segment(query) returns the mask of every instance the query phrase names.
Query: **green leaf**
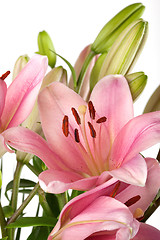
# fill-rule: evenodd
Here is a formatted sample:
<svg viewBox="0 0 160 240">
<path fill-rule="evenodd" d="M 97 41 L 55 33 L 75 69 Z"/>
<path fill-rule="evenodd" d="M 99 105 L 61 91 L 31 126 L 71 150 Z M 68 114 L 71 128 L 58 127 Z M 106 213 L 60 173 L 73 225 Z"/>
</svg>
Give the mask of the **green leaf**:
<svg viewBox="0 0 160 240">
<path fill-rule="evenodd" d="M 57 221 L 57 219 L 53 217 L 23 217 L 16 220 L 16 221 L 8 225 L 7 224 L 7 228 L 19 228 L 23 227 L 38 226 L 50 226 L 54 227 Z"/>
<path fill-rule="evenodd" d="M 34 187 L 36 183 L 30 180 L 26 179 L 20 179 L 20 183 L 19 188 L 33 188 Z M 9 200 L 8 193 L 8 191 L 13 189 L 13 180 L 9 182 L 6 187 L 5 195 L 8 200 Z"/>
<path fill-rule="evenodd" d="M 0 239 L 1 240 L 7 240 L 9 238 L 7 237 L 3 238 Z"/>
<path fill-rule="evenodd" d="M 52 212 L 54 217 L 58 217 L 60 213 L 60 210 L 58 201 L 56 196 L 55 195 L 50 193 L 46 193 L 46 199 Z"/>
<path fill-rule="evenodd" d="M 70 62 L 60 55 L 56 53 L 50 49 L 50 51 L 54 53 L 59 57 L 67 64 L 71 71 L 73 79 L 74 86 L 75 90 L 77 85 L 77 81 L 76 74 L 74 68 L 71 64 Z"/>
<path fill-rule="evenodd" d="M 1 190 L 2 182 L 2 174 L 0 170 L 0 188 Z"/>
<path fill-rule="evenodd" d="M 36 240 L 34 239 L 43 240 L 47 240 L 49 234 L 51 230 L 50 228 L 46 227 L 35 227 L 37 228 L 33 228 L 32 232 L 27 239 L 28 240 Z"/>
<path fill-rule="evenodd" d="M 12 216 L 14 212 L 12 207 L 9 205 L 8 206 L 4 206 L 3 209 L 4 214 L 6 218 L 8 218 Z"/>
</svg>

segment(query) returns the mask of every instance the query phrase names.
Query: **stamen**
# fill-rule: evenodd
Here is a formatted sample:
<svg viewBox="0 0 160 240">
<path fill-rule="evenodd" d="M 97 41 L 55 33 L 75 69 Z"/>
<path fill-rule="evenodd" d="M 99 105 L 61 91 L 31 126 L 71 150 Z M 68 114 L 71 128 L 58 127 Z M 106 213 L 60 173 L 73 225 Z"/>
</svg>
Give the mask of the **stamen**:
<svg viewBox="0 0 160 240">
<path fill-rule="evenodd" d="M 75 139 L 75 140 L 78 144 L 80 141 L 78 129 L 75 129 L 74 133 Z"/>
<path fill-rule="evenodd" d="M 87 112 L 86 111 L 87 107 L 84 105 L 80 105 L 78 108 L 79 113 L 83 115 Z"/>
<path fill-rule="evenodd" d="M 2 80 L 4 80 L 10 73 L 10 71 L 7 71 L 7 72 L 3 74 L 0 78 Z"/>
<path fill-rule="evenodd" d="M 92 101 L 89 101 L 88 104 L 89 111 L 91 119 L 95 119 L 95 112 L 96 112 L 94 107 Z"/>
<path fill-rule="evenodd" d="M 93 138 L 96 138 L 96 132 L 93 126 L 90 122 L 88 122 L 89 130 L 90 128 L 90 133 Z"/>
<path fill-rule="evenodd" d="M 105 116 L 100 118 L 95 122 L 97 123 L 101 123 L 106 122 L 107 118 Z"/>
<path fill-rule="evenodd" d="M 113 190 L 110 195 L 110 197 L 114 197 L 113 198 L 115 197 L 120 186 L 121 182 L 118 182 L 115 186 Z"/>
<path fill-rule="evenodd" d="M 66 137 L 68 137 L 69 131 L 69 124 L 68 117 L 66 114 L 63 119 L 62 128 L 63 132 Z"/>
<path fill-rule="evenodd" d="M 81 123 L 81 120 L 78 113 L 75 108 L 72 107 L 72 109 L 71 107 L 72 113 L 78 125 L 82 124 Z"/>
<path fill-rule="evenodd" d="M 141 196 L 139 195 L 137 195 L 133 197 L 124 203 L 127 207 L 129 207 L 134 204 L 138 201 L 140 200 Z"/>
<path fill-rule="evenodd" d="M 139 218 L 143 218 L 144 214 L 143 210 L 141 208 L 137 208 L 134 213 L 134 215 L 133 213 L 134 218 L 139 219 Z"/>
</svg>

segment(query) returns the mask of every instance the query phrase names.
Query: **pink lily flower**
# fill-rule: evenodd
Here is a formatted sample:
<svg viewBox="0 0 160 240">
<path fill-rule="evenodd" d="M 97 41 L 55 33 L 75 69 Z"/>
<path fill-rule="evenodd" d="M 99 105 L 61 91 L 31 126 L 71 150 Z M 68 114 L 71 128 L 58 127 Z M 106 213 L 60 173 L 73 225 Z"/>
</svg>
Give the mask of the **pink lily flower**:
<svg viewBox="0 0 160 240">
<path fill-rule="evenodd" d="M 114 240 L 122 239 L 147 240 L 154 240 L 160 238 L 160 231 L 149 225 L 141 223 L 136 220 L 137 217 L 142 217 L 137 214 L 146 210 L 154 198 L 160 187 L 160 184 L 157 180 L 160 174 L 160 166 L 156 159 L 146 159 L 147 163 L 148 173 L 147 179 L 145 187 L 132 186 L 118 181 L 112 178 L 107 182 L 101 185 L 96 188 L 82 194 L 73 199 L 64 206 L 66 207 L 63 208 L 58 221 L 56 225 L 49 236 L 48 240 L 55 239 L 61 240 L 70 239 L 74 239 L 101 240 L 105 239 Z M 119 228 L 114 232 L 109 229 L 110 231 L 106 231 L 107 224 L 110 224 L 109 220 L 113 219 L 112 226 L 116 227 L 116 221 L 123 223 L 119 218 L 120 215 L 123 219 L 124 214 L 123 210 L 125 209 L 123 204 L 129 207 L 127 209 L 129 215 L 125 215 L 126 219 L 124 217 L 123 224 L 124 229 Z M 117 209 L 117 205 L 118 207 L 120 202 L 114 202 L 114 197 L 120 200 L 120 197 L 123 203 L 121 206 L 122 212 Z M 125 227 L 133 228 L 133 230 L 129 232 Z M 90 225 L 86 220 L 87 217 L 90 221 Z M 118 236 L 121 231 L 124 231 L 122 235 Z M 101 221 L 103 219 L 103 226 L 102 228 Z M 120 212 L 117 216 L 117 210 Z M 110 204 L 107 206 L 106 202 Z M 137 198 L 138 195 L 141 198 Z M 95 225 L 95 219 L 97 220 Z M 124 197 L 122 200 L 122 195 Z M 95 205 L 97 202 L 97 206 Z M 108 222 L 104 221 L 108 220 Z"/>
<path fill-rule="evenodd" d="M 11 84 L 8 88 L 4 80 L 8 72 L 0 77 L 0 148 L 1 146 L 0 154 L 1 156 L 7 151 L 5 150 L 12 151 L 4 145 L 4 141 L 2 133 L 7 129 L 13 127 L 17 126 L 23 122 L 27 117 L 30 113 L 32 109 L 40 88 L 43 78 L 47 69 L 48 63 L 47 58 L 37 55 L 32 58 L 24 68 L 18 75 Z"/>
<path fill-rule="evenodd" d="M 128 240 L 135 236 L 138 230 L 139 226 L 139 222 L 134 219 L 133 216 L 129 210 L 125 205 L 118 201 L 113 198 L 105 196 L 100 196 L 91 203 L 85 208 L 83 208 L 83 204 L 79 205 L 79 213 L 75 215 L 75 210 L 72 204 L 67 205 L 72 210 L 67 214 L 64 209 L 61 213 L 58 223 L 52 231 L 47 240 L 53 240 L 51 239 L 60 240 L 68 240 L 68 239 L 72 240 L 76 239 L 77 240 L 82 240 L 86 239 L 89 240 L 93 239 L 98 240 L 102 239 L 117 240 Z"/>
<path fill-rule="evenodd" d="M 43 139 L 38 135 L 28 130 L 20 127 L 7 131 L 4 136 L 7 143 L 16 149 L 34 154 L 41 158 L 49 169 L 40 174 L 39 179 L 42 188 L 47 192 L 58 193 L 66 191 L 67 189 L 88 190 L 107 181 L 112 177 L 127 183 L 140 186 L 144 186 L 147 178 L 147 167 L 145 159 L 139 153 L 151 146 L 160 141 L 160 112 L 155 112 L 149 113 L 133 118 L 133 104 L 129 88 L 126 79 L 120 75 L 109 75 L 98 82 L 92 92 L 88 107 L 86 102 L 76 93 L 67 87 L 60 83 L 56 82 L 45 88 L 39 95 L 39 104 L 40 116 L 44 133 L 47 141 Z"/>
</svg>

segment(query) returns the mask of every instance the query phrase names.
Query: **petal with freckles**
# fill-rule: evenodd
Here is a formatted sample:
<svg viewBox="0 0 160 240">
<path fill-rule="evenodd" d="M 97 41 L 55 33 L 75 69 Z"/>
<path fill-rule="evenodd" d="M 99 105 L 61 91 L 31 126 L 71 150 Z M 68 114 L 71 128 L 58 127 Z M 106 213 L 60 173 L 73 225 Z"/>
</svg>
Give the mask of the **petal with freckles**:
<svg viewBox="0 0 160 240">
<path fill-rule="evenodd" d="M 110 130 L 110 137 L 112 142 L 120 130 L 133 116 L 133 104 L 132 99 L 128 85 L 126 79 L 121 75 L 111 75 L 104 77 L 102 80 L 97 83 L 93 90 L 90 98 L 94 105 L 96 110 L 99 115 L 99 116 L 103 116 L 107 117 L 109 132 Z"/>
<path fill-rule="evenodd" d="M 76 143 L 74 139 L 74 129 L 78 126 L 72 113 L 71 108 L 74 106 L 77 110 L 80 105 L 86 105 L 82 98 L 73 91 L 61 83 L 55 82 L 44 89 L 40 94 L 38 100 L 40 113 L 40 117 L 42 122 L 42 127 L 46 138 L 49 144 L 50 148 L 54 150 L 65 162 L 68 167 L 74 170 L 84 172 L 90 175 L 90 172 L 87 167 L 84 161 L 80 144 Z M 69 119 L 69 134 L 67 138 L 62 131 L 62 125 L 63 119 L 66 114 Z"/>
<path fill-rule="evenodd" d="M 83 178 L 80 174 L 72 172 L 66 171 L 50 170 L 46 170 L 39 175 L 39 179 L 40 185 L 44 191 L 57 194 L 60 193 L 64 192 L 69 189 L 72 189 L 81 190 L 81 191 L 90 189 L 95 186 L 98 177 L 95 177 Z"/>
<path fill-rule="evenodd" d="M 11 127 L 16 126 L 23 122 L 29 114 L 30 113 L 35 101 L 39 90 L 48 65 L 47 64 L 47 58 L 39 55 L 37 55 L 33 57 L 17 76 L 9 87 L 7 91 L 6 99 L 5 104 L 4 110 L 2 116 L 2 124 L 4 129 Z"/>
<path fill-rule="evenodd" d="M 156 240 L 160 239 L 160 231 L 152 226 L 149 225 L 144 223 L 141 223 L 139 230 L 137 234 L 133 239 L 134 240 Z"/>
<path fill-rule="evenodd" d="M 112 148 L 111 159 L 114 163 L 119 164 L 123 163 L 128 161 L 140 152 L 147 149 L 148 148 L 159 142 L 160 142 L 160 112 L 156 112 L 148 113 L 134 118 L 127 123 L 122 129 L 119 133 L 115 140 Z"/>
<path fill-rule="evenodd" d="M 129 207 L 131 212 L 134 214 L 135 210 L 138 208 L 140 208 L 145 212 L 148 207 L 155 197 L 158 192 L 158 191 L 160 188 L 160 181 L 157 181 L 160 175 L 160 166 L 159 162 L 155 159 L 150 158 L 146 158 L 146 161 L 148 170 L 146 183 L 144 187 L 138 186 L 128 185 L 128 187 L 124 189 L 124 190 L 117 194 L 116 199 L 124 203 L 128 200 L 138 195 L 141 197 L 140 200 L 135 203 Z"/>
<path fill-rule="evenodd" d="M 139 154 L 137 155 L 129 161 L 123 164 L 123 162 L 120 167 L 118 167 L 115 169 L 109 172 L 113 177 L 117 178 L 117 179 L 127 183 L 140 186 L 144 186 L 146 181 L 147 175 L 147 166 L 145 161 L 143 157 Z"/>
</svg>

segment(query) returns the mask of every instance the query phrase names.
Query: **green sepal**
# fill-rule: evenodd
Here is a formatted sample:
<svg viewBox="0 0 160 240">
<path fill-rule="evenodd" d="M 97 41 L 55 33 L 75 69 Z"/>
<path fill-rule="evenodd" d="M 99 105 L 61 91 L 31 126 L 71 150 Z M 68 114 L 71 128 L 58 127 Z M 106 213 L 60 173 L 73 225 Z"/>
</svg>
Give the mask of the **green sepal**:
<svg viewBox="0 0 160 240">
<path fill-rule="evenodd" d="M 142 4 L 143 3 L 136 3 L 128 6 L 122 10 L 109 21 L 102 29 L 95 40 L 91 47 L 91 50 L 95 52 L 96 54 L 101 53 L 108 51 L 116 39 L 120 34 L 129 24 L 138 19 L 142 16 L 143 13 L 145 8 Z"/>
</svg>

